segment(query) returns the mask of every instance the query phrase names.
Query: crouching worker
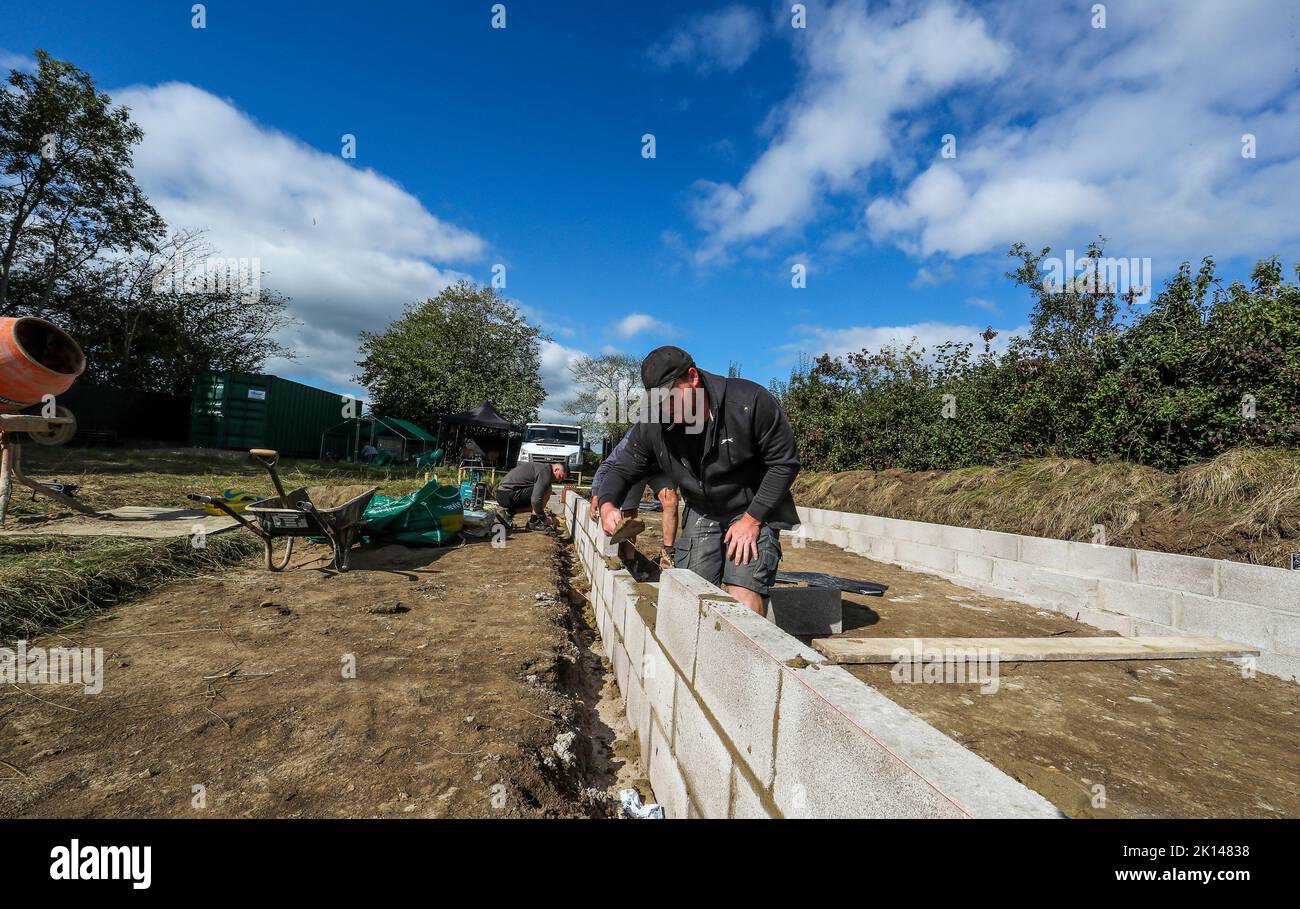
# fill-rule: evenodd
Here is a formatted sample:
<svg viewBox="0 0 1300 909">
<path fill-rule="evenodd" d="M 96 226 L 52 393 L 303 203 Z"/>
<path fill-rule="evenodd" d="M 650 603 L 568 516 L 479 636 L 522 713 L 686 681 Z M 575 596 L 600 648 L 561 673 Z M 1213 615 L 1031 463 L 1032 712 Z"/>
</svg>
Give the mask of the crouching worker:
<svg viewBox="0 0 1300 909">
<path fill-rule="evenodd" d="M 553 482 L 561 482 L 568 477 L 566 465 L 526 462 L 519 464 L 507 473 L 498 486 L 496 496 L 497 503 L 511 515 L 527 511 L 531 514 L 526 526 L 533 527 L 541 526 L 549 527 L 554 525 L 554 519 L 545 509 L 551 495 Z"/>
<path fill-rule="evenodd" d="M 636 484 L 661 471 L 676 485 L 686 507 L 674 554 L 676 567 L 690 569 L 762 615 L 781 556 L 778 532 L 799 523 L 790 488 L 800 468 L 793 433 L 783 410 L 773 394 L 754 382 L 700 371 L 688 353 L 672 346 L 652 350 L 640 367 L 649 405 L 627 437 L 627 447 L 619 457 L 612 458 L 598 498 L 601 526 L 609 534 L 617 527 L 627 492 Z"/>
<path fill-rule="evenodd" d="M 633 484 L 622 500 L 620 507 L 622 516 L 636 519 L 645 489 L 648 484 L 661 506 L 662 549 L 656 558 L 661 568 L 674 568 L 673 551 L 677 535 L 679 515 L 677 489 L 670 477 L 661 472 L 653 475 L 647 480 Z M 597 520 L 599 515 L 599 499 L 603 482 L 609 473 L 610 465 L 622 456 L 628 444 L 631 432 L 623 437 L 607 459 L 599 466 L 592 480 L 592 496 L 590 504 L 590 515 L 592 520 Z M 620 543 L 619 556 L 629 562 L 634 556 L 635 540 L 634 536 Z"/>
</svg>

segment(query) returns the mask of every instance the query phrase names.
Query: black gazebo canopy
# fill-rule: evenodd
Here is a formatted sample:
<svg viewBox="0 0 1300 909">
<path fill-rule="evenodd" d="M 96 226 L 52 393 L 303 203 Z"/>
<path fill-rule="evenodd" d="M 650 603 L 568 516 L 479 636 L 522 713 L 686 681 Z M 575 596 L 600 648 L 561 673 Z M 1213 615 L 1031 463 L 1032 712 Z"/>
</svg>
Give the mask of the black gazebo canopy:
<svg viewBox="0 0 1300 909">
<path fill-rule="evenodd" d="M 472 426 L 491 429 L 506 432 L 517 432 L 518 428 L 504 419 L 489 402 L 485 402 L 466 411 L 445 417 L 443 422 L 450 424 Z"/>
<path fill-rule="evenodd" d="M 519 428 L 505 420 L 488 401 L 477 406 L 466 411 L 449 415 L 441 420 L 444 425 L 456 427 L 456 449 L 448 448 L 449 452 L 459 452 L 467 428 L 482 429 L 505 434 L 505 445 L 501 465 L 504 469 L 509 464 L 511 437 L 519 432 Z"/>
</svg>

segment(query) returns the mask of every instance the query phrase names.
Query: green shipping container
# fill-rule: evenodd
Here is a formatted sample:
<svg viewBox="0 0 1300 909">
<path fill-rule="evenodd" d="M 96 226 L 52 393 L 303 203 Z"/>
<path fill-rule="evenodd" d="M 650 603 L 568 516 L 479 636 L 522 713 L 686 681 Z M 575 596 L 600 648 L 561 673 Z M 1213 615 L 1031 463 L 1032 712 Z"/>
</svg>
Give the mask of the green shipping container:
<svg viewBox="0 0 1300 909">
<path fill-rule="evenodd" d="M 341 395 L 274 376 L 235 372 L 203 373 L 196 376 L 193 389 L 190 429 L 190 445 L 197 447 L 244 450 L 255 448 L 271 448 L 288 457 L 319 457 L 322 432 L 342 420 L 344 403 Z"/>
</svg>

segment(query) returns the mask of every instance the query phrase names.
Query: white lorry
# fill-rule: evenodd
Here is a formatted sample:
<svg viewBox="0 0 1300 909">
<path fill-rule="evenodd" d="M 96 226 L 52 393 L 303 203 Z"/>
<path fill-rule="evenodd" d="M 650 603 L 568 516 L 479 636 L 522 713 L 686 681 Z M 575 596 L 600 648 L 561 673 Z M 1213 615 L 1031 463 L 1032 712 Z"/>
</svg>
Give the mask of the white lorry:
<svg viewBox="0 0 1300 909">
<path fill-rule="evenodd" d="M 522 463 L 564 463 L 571 473 L 581 469 L 583 459 L 583 433 L 581 427 L 572 425 L 541 423 L 530 423 L 525 425 L 518 461 Z"/>
</svg>

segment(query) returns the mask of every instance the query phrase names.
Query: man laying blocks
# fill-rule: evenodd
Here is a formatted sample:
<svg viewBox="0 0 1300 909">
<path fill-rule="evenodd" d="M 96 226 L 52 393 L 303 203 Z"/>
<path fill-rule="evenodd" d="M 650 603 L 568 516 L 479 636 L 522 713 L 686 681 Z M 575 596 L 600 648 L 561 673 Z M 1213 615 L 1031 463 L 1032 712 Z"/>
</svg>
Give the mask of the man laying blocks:
<svg viewBox="0 0 1300 909">
<path fill-rule="evenodd" d="M 623 517 L 630 520 L 636 519 L 642 497 L 648 484 L 662 507 L 661 522 L 663 546 L 658 559 L 661 568 L 674 568 L 673 553 L 678 529 L 678 497 L 676 487 L 670 477 L 663 473 L 657 473 L 647 480 L 633 484 L 623 499 L 620 507 Z M 608 476 L 611 464 L 625 453 L 631 435 L 630 430 L 613 450 L 609 457 L 599 466 L 592 480 L 592 495 L 590 505 L 590 515 L 593 520 L 598 518 L 600 493 L 604 482 Z M 619 540 L 620 556 L 626 560 L 632 558 L 635 538 L 644 525 L 638 521 L 634 532 Z"/>
<path fill-rule="evenodd" d="M 622 517 L 621 507 L 631 487 L 662 472 L 676 485 L 687 506 L 674 554 L 676 568 L 688 568 L 726 591 L 760 615 L 781 558 L 779 531 L 799 523 L 790 488 L 800 466 L 789 421 L 776 398 L 760 385 L 741 378 L 731 379 L 698 369 L 688 352 L 668 345 L 650 352 L 640 367 L 648 405 L 627 436 L 624 452 L 608 461 L 608 475 L 602 479 L 598 501 L 602 530 L 612 533 Z"/>
</svg>

